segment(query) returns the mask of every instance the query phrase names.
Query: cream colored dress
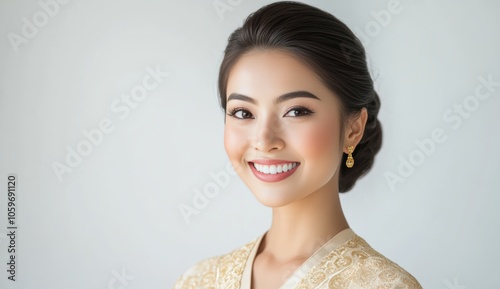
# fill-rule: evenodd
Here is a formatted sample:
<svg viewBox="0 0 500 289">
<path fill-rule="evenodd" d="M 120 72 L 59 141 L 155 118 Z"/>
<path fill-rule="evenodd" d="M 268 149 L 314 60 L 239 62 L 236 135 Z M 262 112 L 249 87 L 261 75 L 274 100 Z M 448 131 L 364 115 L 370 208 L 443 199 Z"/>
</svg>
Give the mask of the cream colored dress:
<svg viewBox="0 0 500 289">
<path fill-rule="evenodd" d="M 376 251 L 363 239 L 357 235 L 350 229 L 345 229 L 328 241 L 301 265 L 285 282 L 279 289 L 315 289 L 340 288 L 353 289 L 370 288 L 413 289 L 422 288 L 416 279 L 402 268 Z M 264 234 L 255 240 L 227 254 L 207 259 L 196 264 L 177 280 L 174 289 L 251 289 L 251 282 L 253 262 Z"/>
</svg>

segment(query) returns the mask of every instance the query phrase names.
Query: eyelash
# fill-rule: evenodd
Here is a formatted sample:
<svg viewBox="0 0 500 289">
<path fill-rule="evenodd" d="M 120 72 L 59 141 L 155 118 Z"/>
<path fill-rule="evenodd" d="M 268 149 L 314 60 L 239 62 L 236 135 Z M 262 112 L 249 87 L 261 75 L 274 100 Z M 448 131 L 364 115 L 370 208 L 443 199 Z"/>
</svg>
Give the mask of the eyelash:
<svg viewBox="0 0 500 289">
<path fill-rule="evenodd" d="M 304 114 L 297 116 L 293 116 L 296 117 L 303 117 L 308 116 L 314 113 L 315 112 L 311 109 L 305 106 L 294 106 L 288 110 L 286 114 L 290 113 L 290 112 L 295 110 L 296 111 L 303 112 Z"/>
<path fill-rule="evenodd" d="M 308 116 L 314 113 L 314 111 L 309 108 L 305 106 L 297 106 L 290 108 L 285 115 L 291 112 L 292 111 L 301 111 L 306 113 L 295 117 L 303 117 Z M 248 118 L 244 118 L 236 117 L 235 114 L 240 111 L 243 111 L 248 113 L 251 114 L 247 109 L 240 107 L 235 107 L 228 112 L 227 115 L 238 119 L 250 119 Z"/>
<path fill-rule="evenodd" d="M 227 112 L 227 115 L 231 117 L 233 117 L 239 119 L 247 119 L 245 118 L 240 118 L 235 116 L 236 113 L 240 111 L 244 111 L 245 112 L 250 113 L 249 111 L 243 108 L 239 107 L 236 107 Z"/>
</svg>

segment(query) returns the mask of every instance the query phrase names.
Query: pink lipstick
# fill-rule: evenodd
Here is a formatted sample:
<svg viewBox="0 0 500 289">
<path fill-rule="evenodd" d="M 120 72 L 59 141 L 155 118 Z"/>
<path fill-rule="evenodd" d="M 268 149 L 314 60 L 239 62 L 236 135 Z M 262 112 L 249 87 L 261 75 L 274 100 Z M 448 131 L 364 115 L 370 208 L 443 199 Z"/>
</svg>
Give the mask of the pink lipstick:
<svg viewBox="0 0 500 289">
<path fill-rule="evenodd" d="M 300 163 L 296 162 L 283 160 L 278 160 L 262 159 L 260 160 L 255 160 L 251 162 L 248 162 L 251 169 L 255 176 L 260 180 L 266 182 L 276 182 L 281 181 L 287 178 L 293 174 L 296 170 Z"/>
</svg>

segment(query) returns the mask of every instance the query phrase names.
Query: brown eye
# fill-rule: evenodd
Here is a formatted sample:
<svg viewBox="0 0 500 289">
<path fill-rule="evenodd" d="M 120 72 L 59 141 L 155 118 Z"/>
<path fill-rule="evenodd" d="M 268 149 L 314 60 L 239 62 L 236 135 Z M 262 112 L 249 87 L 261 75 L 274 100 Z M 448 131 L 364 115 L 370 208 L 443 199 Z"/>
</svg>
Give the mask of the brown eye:
<svg viewBox="0 0 500 289">
<path fill-rule="evenodd" d="M 238 108 L 232 110 L 227 114 L 230 116 L 240 119 L 248 119 L 253 118 L 253 115 L 248 111 L 244 109 Z"/>
<path fill-rule="evenodd" d="M 297 107 L 290 109 L 285 115 L 285 116 L 298 117 L 305 116 L 313 113 L 314 112 L 305 107 Z"/>
</svg>

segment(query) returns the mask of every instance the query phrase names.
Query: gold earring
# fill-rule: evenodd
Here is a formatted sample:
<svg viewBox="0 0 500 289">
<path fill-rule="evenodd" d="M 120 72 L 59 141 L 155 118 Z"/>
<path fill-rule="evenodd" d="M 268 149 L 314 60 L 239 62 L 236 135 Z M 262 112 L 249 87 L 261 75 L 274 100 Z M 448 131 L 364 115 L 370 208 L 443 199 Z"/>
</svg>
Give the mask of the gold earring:
<svg viewBox="0 0 500 289">
<path fill-rule="evenodd" d="M 346 161 L 346 165 L 348 168 L 352 168 L 354 164 L 354 160 L 352 156 L 352 152 L 354 151 L 354 147 L 353 146 L 349 146 L 348 149 L 348 156 Z"/>
</svg>

